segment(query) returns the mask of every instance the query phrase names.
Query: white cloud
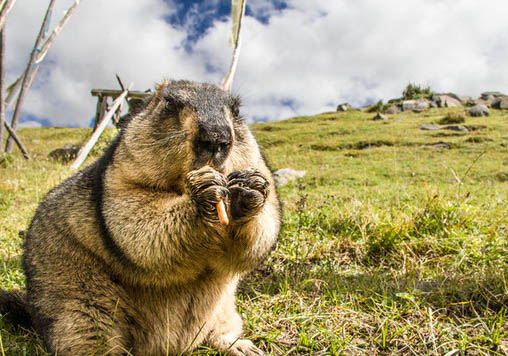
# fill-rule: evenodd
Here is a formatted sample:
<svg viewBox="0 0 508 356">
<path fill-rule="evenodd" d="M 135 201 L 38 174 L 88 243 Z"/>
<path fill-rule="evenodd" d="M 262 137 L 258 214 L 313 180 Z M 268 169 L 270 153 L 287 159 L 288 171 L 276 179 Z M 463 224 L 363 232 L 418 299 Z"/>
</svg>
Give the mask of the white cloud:
<svg viewBox="0 0 508 356">
<path fill-rule="evenodd" d="M 508 56 L 508 23 L 505 18 L 508 7 L 506 0 L 479 2 L 475 0 L 390 0 L 381 2 L 374 0 L 355 1 L 351 0 L 293 0 L 285 10 L 277 10 L 269 0 L 250 0 L 249 4 L 256 16 L 272 16 L 266 25 L 251 17 L 246 17 L 243 29 L 243 45 L 233 90 L 244 98 L 244 108 L 249 117 L 266 117 L 277 120 L 293 116 L 334 110 L 337 104 L 347 101 L 354 105 L 399 96 L 407 83 L 412 82 L 431 86 L 435 91 L 449 91 L 476 96 L 487 89 L 508 92 L 508 72 L 505 67 Z M 95 100 L 89 95 L 92 87 L 117 88 L 114 74 L 118 72 L 126 82 L 134 81 L 136 89 L 147 89 L 163 77 L 219 82 L 230 64 L 231 50 L 228 46 L 229 24 L 218 20 L 193 47 L 192 53 L 187 53 L 182 45 L 187 35 L 184 28 L 173 28 L 163 20 L 173 11 L 170 3 L 159 0 L 132 1 L 112 0 L 83 0 L 76 13 L 55 43 L 28 98 L 25 108 L 30 114 L 46 118 L 56 125 L 87 125 L 95 110 Z M 12 79 L 23 69 L 44 11 L 45 2 L 37 1 L 31 6 L 15 6 L 8 23 L 8 79 Z M 70 6 L 72 0 L 61 1 L 54 17 L 60 17 L 63 8 Z"/>
<path fill-rule="evenodd" d="M 43 125 L 39 122 L 35 121 L 25 121 L 21 123 L 20 123 L 19 127 L 40 127 Z"/>
</svg>

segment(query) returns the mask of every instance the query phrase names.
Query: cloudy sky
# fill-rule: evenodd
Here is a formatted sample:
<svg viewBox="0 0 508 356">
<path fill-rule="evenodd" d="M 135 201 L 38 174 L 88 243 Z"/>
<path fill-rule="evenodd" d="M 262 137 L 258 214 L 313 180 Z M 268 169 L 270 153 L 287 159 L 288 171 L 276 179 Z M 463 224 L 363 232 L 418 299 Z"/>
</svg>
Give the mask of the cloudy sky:
<svg viewBox="0 0 508 356">
<path fill-rule="evenodd" d="M 508 92 L 508 2 L 504 0 L 287 0 L 248 0 L 243 29 L 243 45 L 233 90 L 243 98 L 244 112 L 249 121 L 276 120 L 334 110 L 339 103 L 348 102 L 354 106 L 397 97 L 409 82 L 430 86 L 434 91 L 476 96 L 487 89 Z M 82 0 L 77 10 L 51 49 L 26 100 L 21 121 L 28 125 L 89 126 L 95 113 L 96 101 L 89 93 L 92 88 L 118 88 L 115 72 L 127 83 L 132 81 L 136 90 L 152 89 L 156 82 L 164 78 L 185 79 L 218 83 L 229 67 L 232 51 L 228 46 L 230 0 Z M 23 72 L 49 0 L 18 0 L 7 21 L 6 77 L 8 84 Z M 54 26 L 74 0 L 57 0 L 50 29 Z"/>
</svg>

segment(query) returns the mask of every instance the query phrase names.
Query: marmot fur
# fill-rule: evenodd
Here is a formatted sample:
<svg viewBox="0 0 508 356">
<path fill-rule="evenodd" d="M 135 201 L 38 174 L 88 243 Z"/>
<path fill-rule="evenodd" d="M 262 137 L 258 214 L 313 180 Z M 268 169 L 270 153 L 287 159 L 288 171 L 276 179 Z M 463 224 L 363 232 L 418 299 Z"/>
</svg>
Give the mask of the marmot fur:
<svg viewBox="0 0 508 356">
<path fill-rule="evenodd" d="M 274 245 L 280 229 L 280 210 L 272 176 L 251 133 L 239 113 L 239 100 L 216 86 L 185 81 L 163 81 L 139 113 L 133 116 L 101 158 L 49 192 L 38 208 L 27 232 L 24 247 L 23 266 L 26 277 L 26 295 L 1 291 L 0 310 L 25 325 L 32 324 L 42 337 L 49 352 L 63 356 L 106 354 L 113 355 L 171 355 L 189 352 L 203 342 L 231 355 L 257 355 L 263 353 L 251 342 L 242 338 L 242 321 L 235 308 L 235 292 L 240 278 L 259 264 Z M 220 224 L 216 209 L 219 199 L 225 202 L 230 222 L 227 226 Z"/>
</svg>

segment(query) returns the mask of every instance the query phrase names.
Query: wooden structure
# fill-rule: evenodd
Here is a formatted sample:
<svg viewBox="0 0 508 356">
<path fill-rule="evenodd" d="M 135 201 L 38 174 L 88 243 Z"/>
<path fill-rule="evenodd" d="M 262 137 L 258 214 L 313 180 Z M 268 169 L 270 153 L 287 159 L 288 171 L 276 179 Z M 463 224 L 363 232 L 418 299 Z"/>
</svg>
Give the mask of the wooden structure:
<svg viewBox="0 0 508 356">
<path fill-rule="evenodd" d="M 97 126 L 88 142 L 79 150 L 77 157 L 73 164 L 71 165 L 71 169 L 75 169 L 79 168 L 86 158 L 88 154 L 97 141 L 107 125 L 108 121 L 118 112 L 124 99 L 128 96 L 132 83 L 131 83 L 128 88 L 123 90 L 114 101 L 112 105 L 102 119 L 102 120 Z"/>
<path fill-rule="evenodd" d="M 97 102 L 96 117 L 93 130 L 95 132 L 97 128 L 105 118 L 106 114 L 109 110 L 110 106 L 108 103 L 110 97 L 114 102 L 123 92 L 123 90 L 99 89 L 91 89 L 91 96 L 96 96 L 98 100 Z M 129 91 L 127 95 L 126 94 L 126 99 L 129 105 L 129 111 L 132 110 L 131 103 L 143 101 L 152 94 L 152 91 Z M 113 122 L 116 126 L 119 124 L 122 110 L 122 104 L 116 110 L 112 117 Z"/>
</svg>

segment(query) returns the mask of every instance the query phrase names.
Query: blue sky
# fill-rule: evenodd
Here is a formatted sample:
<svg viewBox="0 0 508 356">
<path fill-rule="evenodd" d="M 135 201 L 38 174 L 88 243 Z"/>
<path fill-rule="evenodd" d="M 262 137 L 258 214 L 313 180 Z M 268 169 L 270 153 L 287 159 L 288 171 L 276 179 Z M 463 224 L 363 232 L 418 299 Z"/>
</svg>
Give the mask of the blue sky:
<svg viewBox="0 0 508 356">
<path fill-rule="evenodd" d="M 430 86 L 435 91 L 477 96 L 483 91 L 492 90 L 508 92 L 508 23 L 505 18 L 508 8 L 507 0 L 491 0 L 487 2 L 472 0 L 361 0 L 248 0 L 243 30 L 243 43 L 233 91 L 242 97 L 244 114 L 250 122 L 262 120 L 276 120 L 334 110 L 339 103 L 348 102 L 354 106 L 397 97 L 409 82 Z M 114 73 L 119 73 L 124 82 L 133 82 L 136 90 L 150 89 L 163 78 L 187 79 L 215 83 L 220 82 L 229 66 L 232 52 L 228 45 L 230 0 L 151 0 L 137 1 L 115 0 L 84 0 L 51 49 L 26 100 L 22 119 L 26 125 L 88 126 L 95 112 L 96 101 L 90 94 L 91 88 L 118 88 Z M 7 22 L 7 82 L 14 80 L 23 70 L 47 4 L 42 0 L 25 7 L 17 2 Z M 57 0 L 52 23 L 52 28 L 74 0 Z"/>
</svg>

